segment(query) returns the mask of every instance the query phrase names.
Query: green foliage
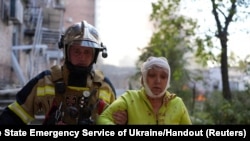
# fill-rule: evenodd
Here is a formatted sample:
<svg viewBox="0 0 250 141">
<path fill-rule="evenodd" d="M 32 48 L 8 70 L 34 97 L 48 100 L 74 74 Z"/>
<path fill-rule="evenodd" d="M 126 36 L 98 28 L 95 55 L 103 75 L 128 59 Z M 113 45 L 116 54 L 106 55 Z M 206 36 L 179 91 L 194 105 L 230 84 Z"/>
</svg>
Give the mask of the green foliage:
<svg viewBox="0 0 250 141">
<path fill-rule="evenodd" d="M 194 125 L 211 125 L 215 124 L 213 122 L 213 120 L 211 116 L 208 112 L 198 112 L 194 113 L 194 114 L 190 116 L 191 120 Z"/>
<path fill-rule="evenodd" d="M 207 61 L 211 61 L 220 63 L 224 62 L 224 67 L 227 67 L 227 58 L 220 57 L 223 53 L 221 47 L 221 52 L 216 56 L 212 51 L 217 47 L 213 45 L 212 38 L 216 37 L 219 38 L 225 49 L 227 46 L 228 26 L 234 13 L 233 9 L 225 8 L 233 11 L 228 13 L 229 17 L 225 22 L 220 22 L 218 16 L 217 23 L 218 29 L 202 36 L 197 37 L 194 32 L 197 28 L 197 22 L 193 19 L 187 18 L 179 13 L 179 7 L 181 0 L 158 0 L 157 2 L 152 4 L 152 12 L 150 19 L 154 25 L 155 30 L 147 47 L 141 48 L 141 54 L 137 63 L 138 71 L 137 76 L 139 76 L 139 68 L 146 59 L 151 56 L 162 56 L 168 59 L 171 69 L 171 86 L 169 91 L 173 92 L 183 98 L 191 114 L 191 118 L 194 124 L 249 124 L 250 122 L 248 118 L 250 115 L 249 100 L 249 92 L 241 92 L 243 93 L 236 92 L 233 94 L 233 98 L 229 101 L 222 97 L 223 96 L 221 92 L 215 92 L 207 97 L 206 102 L 195 102 L 191 91 L 185 91 L 183 88 L 187 82 L 194 78 L 189 79 L 189 73 L 185 68 L 188 63 L 184 55 L 195 50 L 195 56 L 198 57 L 198 61 L 205 66 L 207 65 Z M 213 10 L 219 10 L 219 6 L 225 7 L 228 2 L 221 1 L 217 3 L 213 3 Z M 230 94 L 230 91 L 225 91 L 224 94 Z M 227 76 L 226 78 L 222 80 L 228 80 Z M 217 32 L 222 30 L 224 32 Z M 223 23 L 225 24 L 223 29 Z M 224 57 L 226 56 L 224 51 Z M 224 58 L 224 61 L 220 60 Z M 222 68 L 223 71 L 226 68 Z M 214 0 L 210 2 L 215 2 Z"/>
<path fill-rule="evenodd" d="M 187 89 L 185 90 L 181 88 L 180 87 L 179 91 L 174 91 L 173 94 L 174 92 L 177 96 L 181 97 L 185 104 L 187 108 L 187 110 L 188 108 L 190 112 L 191 111 L 193 102 L 193 96 L 192 91 L 189 90 L 191 89 Z M 173 90 L 169 89 L 170 92 L 173 92 L 171 91 Z"/>
<path fill-rule="evenodd" d="M 159 0 L 155 3 L 152 3 L 152 14 L 150 15 L 150 19 L 154 25 L 155 30 L 147 47 L 145 47 L 141 50 L 142 54 L 139 57 L 137 64 L 138 69 L 141 65 L 141 63 L 145 61 L 148 57 L 153 56 L 162 56 L 167 58 L 171 69 L 171 87 L 174 91 L 178 91 L 181 87 L 187 83 L 188 79 L 188 73 L 185 67 L 188 63 L 184 55 L 188 52 L 192 50 L 194 45 L 191 39 L 195 37 L 196 22 L 192 19 L 188 18 L 184 16 L 179 13 L 180 0 Z"/>
<path fill-rule="evenodd" d="M 204 39 L 203 39 L 199 37 L 198 36 L 195 40 L 197 47 L 195 54 L 195 55 L 198 59 L 196 61 L 204 66 L 207 66 L 208 59 L 209 60 L 213 62 L 219 62 L 218 58 L 212 53 L 213 46 L 213 42 L 211 41 L 212 37 L 208 35 L 206 35 Z"/>
<path fill-rule="evenodd" d="M 210 97 L 208 97 L 206 102 L 202 104 L 205 107 L 201 110 L 197 110 L 191 115 L 193 124 L 250 124 L 250 118 L 249 120 L 250 112 L 250 93 L 248 89 L 248 91 L 242 92 L 233 92 L 233 97 L 232 101 L 228 101 L 223 98 L 221 93 L 220 92 L 216 92 L 212 93 Z"/>
</svg>

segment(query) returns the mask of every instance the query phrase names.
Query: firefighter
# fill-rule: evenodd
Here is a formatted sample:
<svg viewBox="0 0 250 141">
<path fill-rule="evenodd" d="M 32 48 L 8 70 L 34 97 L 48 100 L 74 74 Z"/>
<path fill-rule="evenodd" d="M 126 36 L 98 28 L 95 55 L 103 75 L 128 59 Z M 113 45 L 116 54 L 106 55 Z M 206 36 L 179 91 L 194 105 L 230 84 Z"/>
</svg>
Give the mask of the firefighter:
<svg viewBox="0 0 250 141">
<path fill-rule="evenodd" d="M 45 70 L 29 81 L 16 95 L 16 101 L 6 107 L 0 116 L 0 124 L 24 124 L 28 125 L 31 124 L 37 114 L 44 114 L 45 118 L 42 124 L 47 125 L 65 124 L 68 125 L 87 124 L 88 125 L 95 124 L 95 121 L 99 114 L 111 103 L 115 100 L 116 96 L 115 90 L 110 80 L 99 70 L 94 70 L 94 65 L 97 61 L 99 53 L 102 52 L 102 57 L 107 58 L 107 48 L 101 43 L 97 29 L 87 22 L 83 20 L 83 21 L 76 23 L 69 27 L 62 36 L 58 44 L 59 48 L 63 50 L 64 56 L 64 61 L 61 66 L 59 65 L 52 66 L 49 70 Z"/>
</svg>

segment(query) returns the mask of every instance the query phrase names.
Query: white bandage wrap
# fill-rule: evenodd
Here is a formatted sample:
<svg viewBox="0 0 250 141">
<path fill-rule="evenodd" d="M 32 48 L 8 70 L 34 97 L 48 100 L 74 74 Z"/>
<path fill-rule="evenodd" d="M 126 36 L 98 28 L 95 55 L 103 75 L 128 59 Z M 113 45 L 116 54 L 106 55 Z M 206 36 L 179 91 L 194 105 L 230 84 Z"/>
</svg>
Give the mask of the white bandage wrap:
<svg viewBox="0 0 250 141">
<path fill-rule="evenodd" d="M 150 57 L 142 64 L 141 71 L 143 80 L 143 84 L 145 88 L 147 95 L 152 98 L 157 98 L 163 96 L 168 88 L 170 87 L 170 78 L 171 74 L 170 67 L 166 58 L 162 57 Z M 167 84 L 164 90 L 161 94 L 157 95 L 153 94 L 147 84 L 146 79 L 148 70 L 152 68 L 154 66 L 155 66 L 165 69 L 168 74 L 168 79 Z"/>
</svg>

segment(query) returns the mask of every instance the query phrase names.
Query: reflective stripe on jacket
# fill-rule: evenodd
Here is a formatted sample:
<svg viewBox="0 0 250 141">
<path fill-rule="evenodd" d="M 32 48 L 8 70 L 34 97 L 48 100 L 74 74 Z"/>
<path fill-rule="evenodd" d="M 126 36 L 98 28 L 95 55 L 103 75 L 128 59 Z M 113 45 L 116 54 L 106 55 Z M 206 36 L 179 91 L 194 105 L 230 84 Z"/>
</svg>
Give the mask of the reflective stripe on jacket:
<svg viewBox="0 0 250 141">
<path fill-rule="evenodd" d="M 47 70 L 42 72 L 32 79 L 17 93 L 16 97 L 16 101 L 8 106 L 2 113 L 0 116 L 0 124 L 28 124 L 34 120 L 36 114 L 40 114 L 47 115 L 53 105 L 53 101 L 55 97 L 55 85 L 53 81 L 52 80 L 52 75 L 50 70 Z M 102 84 L 99 89 L 99 98 L 109 104 L 113 102 L 115 99 L 115 91 L 111 88 L 113 88 L 112 84 L 106 82 L 105 79 L 102 79 Z M 87 88 L 76 88 L 72 87 L 71 89 L 89 89 Z M 91 75 L 89 79 L 90 80 L 92 79 Z"/>
</svg>

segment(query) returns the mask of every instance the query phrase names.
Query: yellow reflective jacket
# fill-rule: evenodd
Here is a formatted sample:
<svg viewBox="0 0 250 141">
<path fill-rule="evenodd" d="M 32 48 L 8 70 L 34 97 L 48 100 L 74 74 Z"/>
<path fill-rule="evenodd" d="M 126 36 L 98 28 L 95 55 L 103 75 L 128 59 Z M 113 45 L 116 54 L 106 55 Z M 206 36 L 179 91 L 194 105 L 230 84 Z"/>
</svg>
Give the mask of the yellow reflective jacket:
<svg viewBox="0 0 250 141">
<path fill-rule="evenodd" d="M 128 125 L 154 125 L 159 124 L 157 125 L 170 124 L 176 125 L 183 124 L 188 124 L 186 125 L 192 124 L 190 119 L 189 114 L 184 103 L 181 98 L 176 96 L 175 94 L 171 94 L 167 91 L 166 94 L 163 101 L 164 101 L 157 114 L 155 115 L 153 111 L 153 109 L 150 103 L 150 102 L 146 96 L 144 88 L 143 88 L 139 90 L 129 90 L 127 91 L 122 95 L 107 108 L 105 110 L 99 117 L 97 120 L 97 124 L 104 125 L 110 125 L 115 124 L 112 115 L 115 112 L 121 110 L 126 110 L 127 112 L 128 117 L 127 122 Z"/>
<path fill-rule="evenodd" d="M 35 119 L 35 115 L 40 114 L 47 116 L 53 107 L 54 100 L 56 96 L 55 85 L 54 80 L 63 78 L 66 85 L 66 89 L 74 94 L 80 92 L 81 96 L 84 91 L 92 89 L 94 83 L 101 84 L 96 93 L 103 102 L 101 103 L 111 104 L 115 99 L 115 91 L 113 86 L 111 82 L 105 77 L 103 75 L 101 71 L 93 71 L 91 75 L 88 76 L 87 87 L 75 87 L 67 86 L 67 78 L 66 78 L 68 71 L 66 68 L 62 69 L 58 66 L 53 66 L 51 70 L 47 70 L 42 72 L 32 79 L 17 93 L 16 97 L 16 101 L 11 104 L 7 107 L 5 109 L 0 116 L 0 124 L 29 124 Z M 56 67 L 57 72 L 53 71 Z M 74 98 L 77 96 L 73 97 Z"/>
</svg>

